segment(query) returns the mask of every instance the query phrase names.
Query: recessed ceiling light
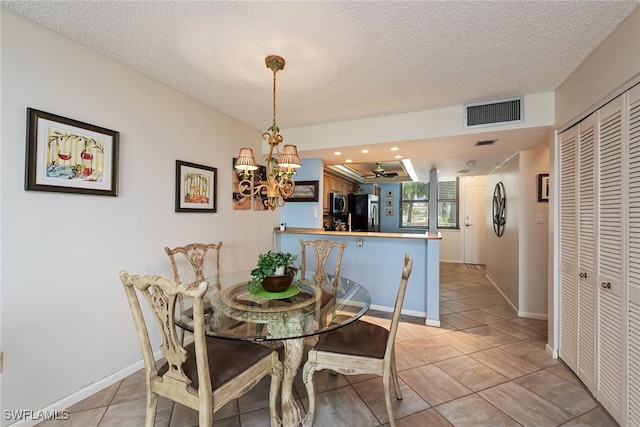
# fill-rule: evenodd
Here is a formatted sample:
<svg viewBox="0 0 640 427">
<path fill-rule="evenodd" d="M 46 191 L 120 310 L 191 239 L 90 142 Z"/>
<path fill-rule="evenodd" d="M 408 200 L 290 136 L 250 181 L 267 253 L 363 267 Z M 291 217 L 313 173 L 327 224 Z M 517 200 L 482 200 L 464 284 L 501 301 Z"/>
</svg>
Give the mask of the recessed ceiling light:
<svg viewBox="0 0 640 427">
<path fill-rule="evenodd" d="M 365 154 L 369 152 L 369 150 L 368 149 L 367 149 L 360 150 L 362 151 L 360 152 Z"/>
<path fill-rule="evenodd" d="M 396 159 L 400 159 L 403 157 L 400 155 L 396 155 L 395 157 Z"/>
<path fill-rule="evenodd" d="M 342 154 L 341 152 L 337 151 L 333 153 L 335 154 L 333 155 L 337 155 L 338 156 Z"/>
<path fill-rule="evenodd" d="M 474 160 L 470 160 L 465 163 L 465 166 L 474 166 L 476 163 L 476 161 Z"/>
<path fill-rule="evenodd" d="M 347 163 L 351 163 L 352 161 L 352 159 L 346 159 L 345 162 Z"/>
<path fill-rule="evenodd" d="M 397 151 L 400 149 L 397 147 L 393 147 L 389 150 L 393 151 Z"/>
<path fill-rule="evenodd" d="M 457 173 L 462 174 L 467 173 L 470 171 L 468 170 L 465 169 L 457 171 Z"/>
</svg>

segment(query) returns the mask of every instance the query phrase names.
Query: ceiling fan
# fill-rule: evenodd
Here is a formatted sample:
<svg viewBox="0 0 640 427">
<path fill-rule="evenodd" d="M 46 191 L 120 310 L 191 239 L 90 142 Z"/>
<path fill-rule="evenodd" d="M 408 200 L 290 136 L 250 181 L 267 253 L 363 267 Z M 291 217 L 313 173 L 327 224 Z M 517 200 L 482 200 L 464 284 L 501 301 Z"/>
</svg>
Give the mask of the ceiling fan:
<svg viewBox="0 0 640 427">
<path fill-rule="evenodd" d="M 378 178 L 384 177 L 389 178 L 395 177 L 399 174 L 396 172 L 392 172 L 386 173 L 384 168 L 382 166 L 382 162 L 376 162 L 376 168 L 372 170 L 373 174 L 375 174 L 371 177 Z"/>
</svg>

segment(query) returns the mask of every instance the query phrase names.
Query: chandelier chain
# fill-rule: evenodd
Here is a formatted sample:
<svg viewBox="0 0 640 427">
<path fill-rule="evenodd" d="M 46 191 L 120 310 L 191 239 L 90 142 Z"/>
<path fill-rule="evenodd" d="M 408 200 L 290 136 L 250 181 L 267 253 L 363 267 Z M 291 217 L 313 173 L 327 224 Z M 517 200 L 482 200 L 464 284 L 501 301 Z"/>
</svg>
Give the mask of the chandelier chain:
<svg viewBox="0 0 640 427">
<path fill-rule="evenodd" d="M 272 126 L 274 131 L 277 130 L 276 121 L 276 74 L 278 70 L 279 69 L 275 68 L 273 70 L 273 109 Z"/>
</svg>

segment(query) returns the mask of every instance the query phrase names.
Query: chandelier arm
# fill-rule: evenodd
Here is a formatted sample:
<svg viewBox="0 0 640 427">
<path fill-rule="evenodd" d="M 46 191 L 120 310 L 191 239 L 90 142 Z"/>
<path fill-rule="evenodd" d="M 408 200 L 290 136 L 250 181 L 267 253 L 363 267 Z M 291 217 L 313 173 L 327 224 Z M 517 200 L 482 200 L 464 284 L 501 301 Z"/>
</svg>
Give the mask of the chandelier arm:
<svg viewBox="0 0 640 427">
<path fill-rule="evenodd" d="M 248 197 L 252 197 L 258 195 L 267 191 L 267 184 L 262 184 L 255 186 L 253 181 L 249 179 L 245 179 L 240 181 L 238 185 L 238 192 L 243 196 Z"/>
</svg>

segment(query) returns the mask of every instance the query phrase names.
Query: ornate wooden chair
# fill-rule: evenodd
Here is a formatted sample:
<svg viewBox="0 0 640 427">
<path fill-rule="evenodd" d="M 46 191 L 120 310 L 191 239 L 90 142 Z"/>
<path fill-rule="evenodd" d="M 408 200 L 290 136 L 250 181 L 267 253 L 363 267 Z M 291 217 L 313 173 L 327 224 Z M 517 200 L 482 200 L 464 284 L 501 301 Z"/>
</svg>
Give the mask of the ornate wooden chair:
<svg viewBox="0 0 640 427">
<path fill-rule="evenodd" d="M 301 258 L 300 279 L 303 281 L 309 281 L 320 286 L 326 281 L 328 277 L 326 269 L 326 264 L 330 254 L 335 249 L 337 249 L 337 256 L 335 265 L 332 272 L 333 276 L 331 279 L 332 288 L 331 293 L 325 289 L 322 290 L 320 315 L 319 322 L 321 326 L 325 326 L 327 314 L 335 310 L 335 297 L 337 289 L 342 257 L 347 242 L 337 242 L 326 240 L 311 240 L 307 241 L 300 239 L 301 249 Z M 309 278 L 306 277 L 307 263 L 307 247 L 313 248 L 316 261 L 316 265 L 313 276 Z"/>
<path fill-rule="evenodd" d="M 272 375 L 269 401 L 271 426 L 281 426 L 281 421 L 277 412 L 276 405 L 283 369 L 277 353 L 262 345 L 239 341 L 219 339 L 206 339 L 205 330 L 203 297 L 207 289 L 207 282 L 201 282 L 198 286 L 173 281 L 159 276 L 136 276 L 122 271 L 120 275 L 134 320 L 143 356 L 147 397 L 145 427 L 153 427 L 159 395 L 199 411 L 199 427 L 212 426 L 213 413 L 230 401 L 248 392 L 266 375 Z M 175 323 L 176 300 L 180 297 L 193 299 L 193 314 L 194 342 L 184 347 L 178 340 Z M 167 362 L 158 369 L 155 362 L 147 328 L 137 294 L 141 294 L 148 303 L 162 333 L 162 343 L 160 349 Z"/>
<path fill-rule="evenodd" d="M 208 260 L 207 266 L 210 266 L 212 260 L 214 265 L 210 274 L 220 275 L 220 253 L 223 243 L 218 243 L 193 243 L 183 246 L 173 248 L 165 247 L 165 251 L 169 257 L 174 277 L 175 282 L 191 283 L 204 280 L 205 261 Z M 179 331 L 180 342 L 183 343 L 185 331 L 181 329 Z"/>
<path fill-rule="evenodd" d="M 184 246 L 172 248 L 165 247 L 165 251 L 170 259 L 175 281 L 189 283 L 202 280 L 204 279 L 204 272 L 205 260 L 210 259 L 215 259 L 215 266 L 213 271 L 216 275 L 220 275 L 220 251 L 223 244 L 224 243 L 220 242 L 216 244 L 212 243 L 207 244 L 203 243 L 192 243 Z M 213 252 L 213 257 L 207 257 L 209 251 Z M 187 272 L 184 271 L 186 266 L 191 268 L 186 268 Z M 187 261 L 185 265 L 182 261 Z"/>
<path fill-rule="evenodd" d="M 312 425 L 315 409 L 315 395 L 313 381 L 313 372 L 325 369 L 329 369 L 346 375 L 367 374 L 382 376 L 386 407 L 390 426 L 395 427 L 395 422 L 392 405 L 390 384 L 393 380 L 396 397 L 399 401 L 402 397 L 396 370 L 395 355 L 395 339 L 408 280 L 412 270 L 413 262 L 407 253 L 405 255 L 403 269 L 393 313 L 391 324 L 389 330 L 374 324 L 359 320 L 341 328 L 320 335 L 319 339 L 313 349 L 309 351 L 307 361 L 304 366 L 303 379 L 308 394 L 309 408 L 304 425 Z"/>
</svg>

